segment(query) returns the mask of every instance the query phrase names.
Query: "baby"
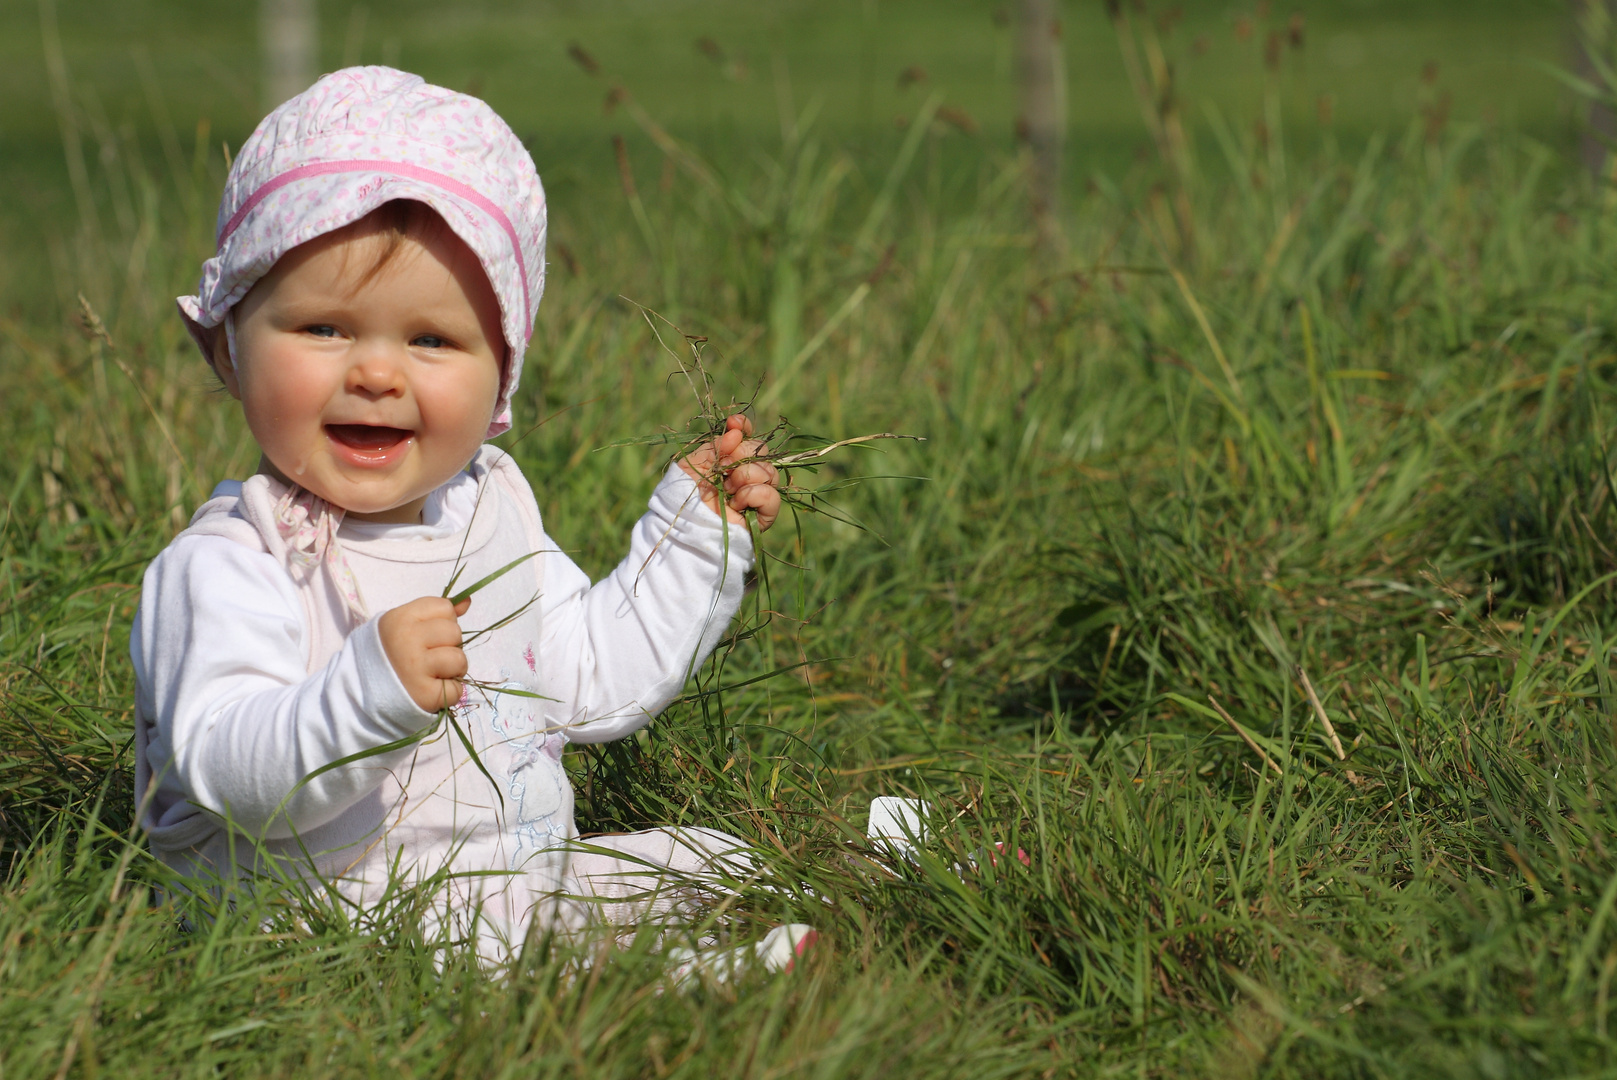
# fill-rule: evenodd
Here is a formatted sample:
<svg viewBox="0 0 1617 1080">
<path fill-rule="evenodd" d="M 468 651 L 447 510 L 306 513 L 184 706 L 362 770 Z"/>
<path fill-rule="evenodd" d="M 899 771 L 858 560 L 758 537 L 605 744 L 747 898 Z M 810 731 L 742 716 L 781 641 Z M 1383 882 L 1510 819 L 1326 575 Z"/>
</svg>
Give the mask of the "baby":
<svg viewBox="0 0 1617 1080">
<path fill-rule="evenodd" d="M 360 909 L 373 908 L 396 878 L 433 881 L 437 917 L 455 934 L 474 933 L 486 955 L 510 950 L 534 926 L 571 930 L 595 920 L 632 924 L 674 907 L 667 881 L 744 866 L 741 840 L 709 829 L 661 830 L 578 842 L 563 747 L 630 736 L 674 698 L 737 612 L 754 549 L 745 513 L 764 531 L 779 513 L 778 477 L 744 416 L 730 416 L 724 434 L 667 470 L 617 569 L 594 586 L 546 534 L 529 483 L 508 456 L 484 441 L 511 428 L 511 406 L 544 280 L 545 202 L 537 171 L 520 141 L 485 103 L 387 68 L 337 71 L 269 114 L 234 158 L 218 215 L 218 252 L 205 263 L 198 293 L 178 300 L 191 334 L 242 411 L 263 455 L 256 476 L 224 483 L 148 569 L 130 646 L 137 678 L 136 748 L 142 824 L 163 861 L 194 879 L 289 875 L 333 887 Z M 509 567 L 459 604 L 446 597 Z M 785 950 L 801 944 L 798 929 L 782 928 Z"/>
</svg>

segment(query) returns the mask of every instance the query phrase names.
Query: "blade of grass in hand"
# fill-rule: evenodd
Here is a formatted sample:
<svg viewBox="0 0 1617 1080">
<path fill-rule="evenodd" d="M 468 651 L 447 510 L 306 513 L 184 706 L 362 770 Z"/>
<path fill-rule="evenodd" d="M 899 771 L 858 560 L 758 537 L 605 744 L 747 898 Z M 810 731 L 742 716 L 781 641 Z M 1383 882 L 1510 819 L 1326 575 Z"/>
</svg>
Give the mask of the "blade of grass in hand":
<svg viewBox="0 0 1617 1080">
<path fill-rule="evenodd" d="M 461 591 L 451 596 L 449 592 L 454 580 L 445 589 L 444 595 L 457 605 L 475 594 L 479 590 L 497 580 L 521 564 L 541 553 L 537 550 L 520 556 Z"/>
</svg>

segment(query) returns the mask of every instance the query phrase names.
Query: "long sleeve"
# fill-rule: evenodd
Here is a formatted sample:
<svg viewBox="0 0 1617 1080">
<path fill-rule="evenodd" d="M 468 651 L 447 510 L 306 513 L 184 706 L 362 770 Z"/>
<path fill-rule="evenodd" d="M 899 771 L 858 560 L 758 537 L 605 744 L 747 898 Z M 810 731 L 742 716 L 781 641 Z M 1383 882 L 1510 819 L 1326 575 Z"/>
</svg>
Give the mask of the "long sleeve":
<svg viewBox="0 0 1617 1080">
<path fill-rule="evenodd" d="M 565 726 L 572 742 L 595 743 L 621 738 L 641 728 L 678 694 L 689 677 L 710 654 L 739 608 L 753 556 L 752 538 L 744 527 L 726 523 L 701 501 L 694 482 L 675 464 L 654 491 L 647 512 L 634 527 L 628 556 L 593 588 L 585 574 L 563 554 L 543 555 L 541 685 L 554 702 L 545 702 L 546 720 L 552 726 Z"/>
<path fill-rule="evenodd" d="M 272 556 L 215 535 L 177 539 L 149 566 L 131 642 L 140 714 L 146 724 L 146 756 L 156 787 L 147 816 L 155 823 L 194 812 L 185 803 L 228 817 L 239 831 L 278 840 L 328 823 L 382 781 L 386 769 L 402 760 L 408 748 L 356 762 L 304 783 L 309 773 L 328 763 L 387 744 L 419 730 L 434 718 L 411 701 L 383 651 L 374 618 L 349 635 L 342 649 L 322 669 L 308 674 L 306 617 L 294 585 Z"/>
</svg>

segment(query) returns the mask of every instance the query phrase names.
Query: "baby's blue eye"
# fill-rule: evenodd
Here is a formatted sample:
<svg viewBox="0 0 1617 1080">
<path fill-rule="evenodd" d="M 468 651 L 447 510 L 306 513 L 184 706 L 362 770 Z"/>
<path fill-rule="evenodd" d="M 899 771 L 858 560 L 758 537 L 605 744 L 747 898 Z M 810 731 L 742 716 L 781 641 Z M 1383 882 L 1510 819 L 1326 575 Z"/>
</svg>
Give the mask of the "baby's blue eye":
<svg viewBox="0 0 1617 1080">
<path fill-rule="evenodd" d="M 432 349 L 444 348 L 448 344 L 446 340 L 435 335 L 423 334 L 413 339 L 412 344 L 420 347 Z"/>
<path fill-rule="evenodd" d="M 337 332 L 334 327 L 327 325 L 316 325 L 305 328 L 305 332 L 317 337 L 330 338 L 337 336 Z"/>
</svg>

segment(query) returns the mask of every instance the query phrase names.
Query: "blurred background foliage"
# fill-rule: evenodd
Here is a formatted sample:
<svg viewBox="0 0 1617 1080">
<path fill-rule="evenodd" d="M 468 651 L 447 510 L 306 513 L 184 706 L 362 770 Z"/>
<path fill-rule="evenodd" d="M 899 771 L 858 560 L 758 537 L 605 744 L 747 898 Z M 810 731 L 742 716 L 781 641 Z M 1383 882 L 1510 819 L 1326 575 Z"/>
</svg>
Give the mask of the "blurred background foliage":
<svg viewBox="0 0 1617 1080">
<path fill-rule="evenodd" d="M 899 125 L 934 91 L 959 137 L 937 144 L 947 175 L 969 174 L 986 153 L 1011 151 L 1017 107 L 1013 62 L 1013 4 L 1002 0 L 760 0 L 634 0 L 357 4 L 322 0 L 317 4 L 319 71 L 354 63 L 387 63 L 486 98 L 527 142 L 544 177 L 563 235 L 571 216 L 602 212 L 588 192 L 617 182 L 611 134 L 623 134 L 638 160 L 654 151 L 642 131 L 606 102 L 614 85 L 653 105 L 661 123 L 723 160 L 742 161 L 770 146 L 809 108 L 819 131 L 858 160 L 899 143 Z M 1561 145 L 1573 137 L 1579 112 L 1541 66 L 1567 62 L 1573 43 L 1572 18 L 1555 0 L 1309 0 L 1276 4 L 1190 0 L 1153 6 L 1143 20 L 1160 34 L 1195 138 L 1210 150 L 1209 116 L 1243 127 L 1263 114 L 1264 94 L 1277 92 L 1285 134 L 1303 151 L 1328 139 L 1348 150 L 1422 110 L 1435 122 L 1482 123 Z M 168 0 L 52 0 L 47 5 L 18 1 L 0 7 L 0 244 L 0 296 L 9 308 L 71 298 L 79 287 L 61 256 L 45 262 L 52 239 L 72 230 L 80 215 L 63 147 L 62 96 L 73 100 L 88 160 L 139 154 L 151 175 L 167 175 L 243 140 L 266 108 L 256 6 Z M 1068 107 L 1067 174 L 1080 189 L 1096 175 L 1119 180 L 1149 147 L 1103 2 L 1066 3 L 1060 13 Z M 53 72 L 40 28 L 51 16 L 59 27 L 61 65 Z M 111 192 L 97 191 L 97 211 L 110 221 L 122 214 Z"/>
</svg>

